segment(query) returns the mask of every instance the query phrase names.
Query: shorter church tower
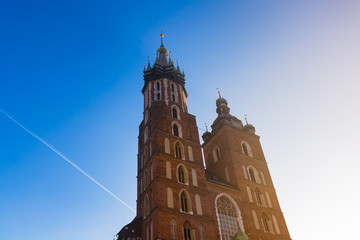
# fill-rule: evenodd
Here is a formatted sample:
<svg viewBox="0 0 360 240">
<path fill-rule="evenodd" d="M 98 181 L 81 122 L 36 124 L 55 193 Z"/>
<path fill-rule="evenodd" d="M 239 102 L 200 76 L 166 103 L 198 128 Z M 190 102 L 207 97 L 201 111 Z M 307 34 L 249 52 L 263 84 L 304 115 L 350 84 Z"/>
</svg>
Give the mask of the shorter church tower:
<svg viewBox="0 0 360 240">
<path fill-rule="evenodd" d="M 231 219 L 231 216 L 235 216 L 240 219 L 242 230 L 254 240 L 277 239 L 286 240 L 290 239 L 286 224 L 278 202 L 276 194 L 260 143 L 259 138 L 255 133 L 255 127 L 247 123 L 244 127 L 242 121 L 231 115 L 227 100 L 221 97 L 219 92 L 219 97 L 216 102 L 218 116 L 212 125 L 212 132 L 204 132 L 203 137 L 204 142 L 203 146 L 205 159 L 208 184 L 208 189 L 210 193 L 210 199 L 215 202 L 215 215 L 217 216 L 220 239 L 227 240 L 234 236 L 235 229 L 231 230 L 227 219 Z M 223 208 L 227 208 L 226 212 Z M 232 210 L 233 214 L 229 214 Z"/>
</svg>

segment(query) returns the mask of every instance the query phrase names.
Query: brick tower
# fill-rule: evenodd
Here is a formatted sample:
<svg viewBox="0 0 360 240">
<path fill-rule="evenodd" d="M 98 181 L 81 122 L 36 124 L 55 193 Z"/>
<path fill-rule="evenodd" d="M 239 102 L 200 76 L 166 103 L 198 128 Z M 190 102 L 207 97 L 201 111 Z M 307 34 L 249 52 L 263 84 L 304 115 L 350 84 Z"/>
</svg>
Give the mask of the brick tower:
<svg viewBox="0 0 360 240">
<path fill-rule="evenodd" d="M 242 223 L 246 233 L 253 239 L 258 240 L 275 239 L 284 240 L 290 238 L 286 224 L 278 202 L 276 194 L 260 143 L 259 138 L 255 133 L 255 127 L 247 123 L 244 127 L 240 120 L 230 114 L 230 109 L 227 102 L 219 93 L 219 97 L 216 102 L 218 116 L 212 125 L 212 132 L 205 132 L 203 135 L 204 145 L 203 143 L 204 154 L 207 168 L 206 170 L 208 178 L 208 189 L 210 193 L 210 199 L 215 199 L 215 214 L 219 217 L 219 208 L 216 204 L 220 204 L 222 199 L 218 197 L 222 194 L 228 198 L 227 200 L 232 200 L 235 207 L 238 206 Z M 221 239 L 230 239 L 231 233 L 220 230 Z M 217 229 L 225 229 L 227 228 L 219 225 Z M 220 185 L 227 185 L 226 189 Z"/>
<path fill-rule="evenodd" d="M 206 131 L 203 136 L 204 144 L 200 145 L 195 116 L 187 113 L 187 93 L 185 89 L 185 73 L 181 72 L 179 66 L 175 67 L 168 50 L 163 45 L 163 34 L 161 34 L 161 44 L 156 53 L 155 63 L 151 67 L 150 62 L 144 71 L 144 86 L 142 90 L 144 97 L 144 110 L 143 119 L 139 127 L 138 150 L 138 174 L 137 213 L 135 219 L 118 233 L 117 240 L 153 240 L 157 239 L 176 240 L 218 240 L 246 239 L 261 240 L 279 239 L 286 240 L 290 239 L 284 218 L 282 214 L 260 144 L 254 127 L 248 124 L 244 126 L 240 120 L 231 115 L 226 100 L 220 96 L 216 103 L 218 116 L 212 126 L 212 132 Z M 202 155 L 202 146 L 204 151 L 207 169 L 205 171 Z"/>
</svg>

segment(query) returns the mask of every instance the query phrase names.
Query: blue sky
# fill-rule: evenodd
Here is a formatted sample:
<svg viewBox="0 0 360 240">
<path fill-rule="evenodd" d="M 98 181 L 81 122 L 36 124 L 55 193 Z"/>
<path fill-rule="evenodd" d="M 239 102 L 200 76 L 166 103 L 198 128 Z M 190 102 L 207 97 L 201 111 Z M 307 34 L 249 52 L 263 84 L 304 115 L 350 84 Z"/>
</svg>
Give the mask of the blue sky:
<svg viewBox="0 0 360 240">
<path fill-rule="evenodd" d="M 149 55 L 153 61 L 160 42 L 159 34 L 162 29 L 165 34 L 165 45 L 185 70 L 189 112 L 197 116 L 198 127 L 203 128 L 205 122 L 210 125 L 215 118 L 216 87 L 220 88 L 224 97 L 228 99 L 232 114 L 242 119 L 245 113 L 259 134 L 290 233 L 293 239 L 335 239 L 356 237 L 360 195 L 356 190 L 360 182 L 358 154 L 360 110 L 360 44 L 360 3 L 356 1 L 148 1 L 140 2 L 102 1 L 3 1 L 0 10 L 0 107 L 47 141 L 135 209 L 136 197 L 136 164 L 138 127 L 142 118 L 142 71 Z M 90 239 L 109 239 L 135 216 L 132 212 L 97 186 L 49 149 L 4 116 L 0 114 L 0 239 Z"/>
</svg>

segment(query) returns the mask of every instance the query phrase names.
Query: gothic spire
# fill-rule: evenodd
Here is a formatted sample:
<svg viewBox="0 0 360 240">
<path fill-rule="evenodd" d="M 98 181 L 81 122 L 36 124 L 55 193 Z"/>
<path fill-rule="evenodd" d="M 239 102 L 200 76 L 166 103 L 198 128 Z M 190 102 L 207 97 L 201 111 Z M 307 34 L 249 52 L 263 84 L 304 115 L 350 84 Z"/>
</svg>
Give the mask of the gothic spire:
<svg viewBox="0 0 360 240">
<path fill-rule="evenodd" d="M 169 55 L 170 55 L 168 50 L 164 47 L 163 40 L 164 35 L 161 31 L 160 38 L 161 36 L 161 43 L 160 47 L 157 51 L 157 63 L 164 66 L 168 64 L 168 60 L 167 59 Z"/>
</svg>

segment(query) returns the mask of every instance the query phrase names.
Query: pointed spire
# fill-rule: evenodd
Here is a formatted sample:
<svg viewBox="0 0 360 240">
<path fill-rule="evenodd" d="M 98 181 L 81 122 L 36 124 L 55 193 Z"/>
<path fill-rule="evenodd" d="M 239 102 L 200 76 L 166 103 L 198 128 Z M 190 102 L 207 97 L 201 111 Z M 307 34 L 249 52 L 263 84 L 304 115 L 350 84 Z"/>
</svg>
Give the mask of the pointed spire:
<svg viewBox="0 0 360 240">
<path fill-rule="evenodd" d="M 164 35 L 162 29 L 160 34 L 161 40 L 161 47 L 164 47 L 163 43 L 163 39 Z"/>
<path fill-rule="evenodd" d="M 247 126 L 248 124 L 247 115 L 245 113 L 245 119 Z"/>
<path fill-rule="evenodd" d="M 150 57 L 148 55 L 148 63 L 147 70 L 150 70 L 151 68 L 150 61 Z"/>
<path fill-rule="evenodd" d="M 157 51 L 157 55 L 158 57 L 156 62 L 160 64 L 161 65 L 167 65 L 168 63 L 167 55 L 168 57 L 169 55 L 169 51 L 164 47 L 163 40 L 164 35 L 162 31 L 161 31 L 160 35 L 161 39 L 161 43 L 160 47 Z"/>
<path fill-rule="evenodd" d="M 215 88 L 218 90 L 219 98 L 223 98 L 221 97 L 221 93 L 219 89 L 220 88 Z"/>
</svg>

